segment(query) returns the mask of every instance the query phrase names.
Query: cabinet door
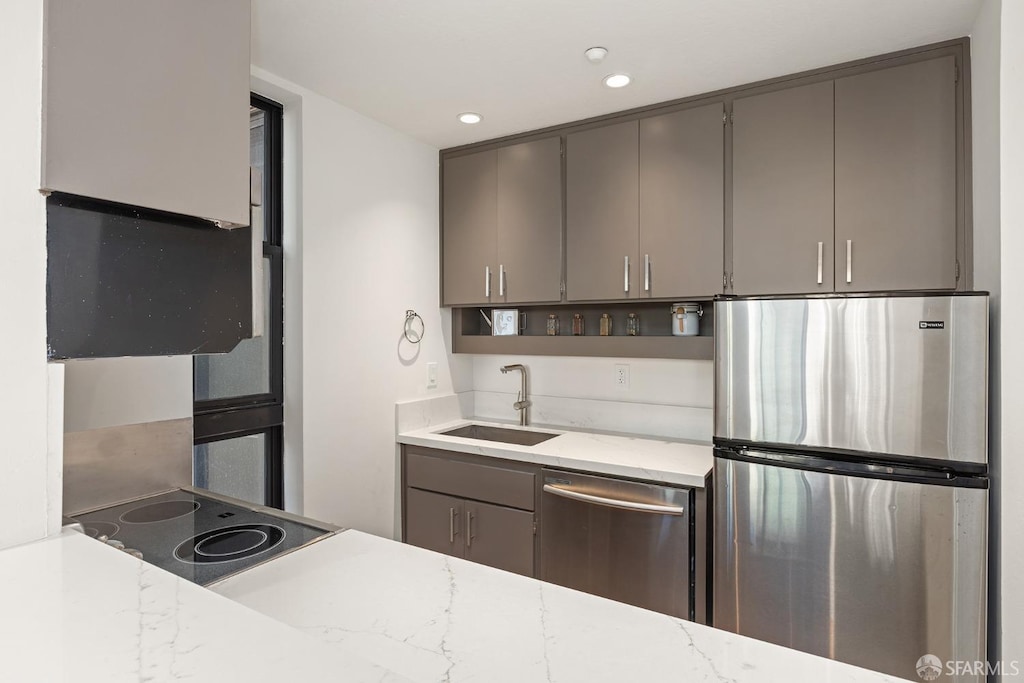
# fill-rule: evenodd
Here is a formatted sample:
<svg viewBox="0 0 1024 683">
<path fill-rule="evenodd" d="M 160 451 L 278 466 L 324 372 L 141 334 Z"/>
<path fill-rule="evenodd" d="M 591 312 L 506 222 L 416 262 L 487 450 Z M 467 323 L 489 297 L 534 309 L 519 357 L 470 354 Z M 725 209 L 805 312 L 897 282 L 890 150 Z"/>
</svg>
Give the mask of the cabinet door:
<svg viewBox="0 0 1024 683">
<path fill-rule="evenodd" d="M 833 292 L 834 195 L 833 180 L 833 82 L 824 82 L 738 99 L 733 104 L 733 289 L 736 294 L 773 294 Z"/>
<path fill-rule="evenodd" d="M 465 557 L 469 560 L 526 576 L 534 576 L 534 552 L 535 548 L 534 513 L 480 502 L 465 501 L 466 517 Z"/>
<path fill-rule="evenodd" d="M 510 303 L 558 302 L 561 298 L 562 253 L 561 248 L 562 202 L 561 163 L 561 139 L 556 137 L 504 147 L 497 150 L 497 242 L 499 269 L 498 302 Z"/>
<path fill-rule="evenodd" d="M 836 246 L 836 289 L 840 291 L 878 291 L 924 289 L 953 289 L 957 286 L 956 153 L 956 91 L 954 58 L 949 56 L 840 79 L 835 82 Z"/>
<path fill-rule="evenodd" d="M 628 299 L 638 297 L 639 273 L 639 137 L 637 120 L 567 135 L 567 266 L 566 281 L 567 299 L 571 301 Z"/>
<path fill-rule="evenodd" d="M 444 160 L 443 172 L 443 305 L 486 304 L 497 300 L 496 224 L 497 220 L 497 152 L 492 150 Z"/>
<path fill-rule="evenodd" d="M 463 530 L 464 504 L 461 499 L 411 488 L 406 489 L 406 507 L 404 512 L 406 517 L 406 543 L 449 555 L 460 557 L 464 556 Z"/>
<path fill-rule="evenodd" d="M 173 2 L 106 0 L 83 2 L 46 2 L 44 150 L 41 185 L 46 189 L 242 225 L 249 225 L 250 0 L 177 0 Z"/>
<path fill-rule="evenodd" d="M 706 298 L 722 292 L 724 233 L 724 104 L 717 103 L 646 119 L 640 121 L 640 289 L 642 297 L 677 297 Z"/>
</svg>

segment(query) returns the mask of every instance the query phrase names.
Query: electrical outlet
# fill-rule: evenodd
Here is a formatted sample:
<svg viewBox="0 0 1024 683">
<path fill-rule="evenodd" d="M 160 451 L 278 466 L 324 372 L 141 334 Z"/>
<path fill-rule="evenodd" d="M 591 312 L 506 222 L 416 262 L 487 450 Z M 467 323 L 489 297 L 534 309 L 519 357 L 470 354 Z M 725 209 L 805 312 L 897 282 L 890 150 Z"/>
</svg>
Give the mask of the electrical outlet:
<svg viewBox="0 0 1024 683">
<path fill-rule="evenodd" d="M 614 369 L 614 382 L 616 387 L 621 390 L 629 389 L 630 383 L 630 366 L 627 364 L 615 364 Z"/>
<path fill-rule="evenodd" d="M 435 389 L 438 385 L 438 362 L 427 362 L 427 389 Z"/>
</svg>

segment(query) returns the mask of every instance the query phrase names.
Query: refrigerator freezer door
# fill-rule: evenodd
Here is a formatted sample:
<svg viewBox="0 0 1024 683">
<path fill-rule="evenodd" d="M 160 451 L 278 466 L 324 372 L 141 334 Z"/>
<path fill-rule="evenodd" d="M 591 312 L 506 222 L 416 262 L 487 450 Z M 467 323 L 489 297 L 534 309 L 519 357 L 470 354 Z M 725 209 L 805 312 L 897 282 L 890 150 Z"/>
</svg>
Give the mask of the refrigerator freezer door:
<svg viewBox="0 0 1024 683">
<path fill-rule="evenodd" d="M 928 653 L 942 660 L 985 661 L 986 518 L 987 490 L 898 482 L 799 470 L 717 457 L 715 463 L 713 619 L 718 628 L 916 681 L 916 660 Z M 960 683 L 983 681 L 983 677 L 950 678 Z"/>
<path fill-rule="evenodd" d="M 982 295 L 938 296 L 758 299 L 718 301 L 715 308 L 716 366 L 715 438 L 747 442 L 834 449 L 980 464 L 987 463 L 988 296 Z"/>
</svg>

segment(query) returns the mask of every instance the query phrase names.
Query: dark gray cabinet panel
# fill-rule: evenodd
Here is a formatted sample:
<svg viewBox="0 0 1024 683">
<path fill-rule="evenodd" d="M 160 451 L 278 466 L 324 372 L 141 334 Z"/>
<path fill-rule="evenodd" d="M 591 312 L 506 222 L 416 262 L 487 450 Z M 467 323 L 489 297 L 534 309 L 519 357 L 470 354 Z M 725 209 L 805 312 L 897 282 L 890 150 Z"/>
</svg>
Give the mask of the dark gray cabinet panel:
<svg viewBox="0 0 1024 683">
<path fill-rule="evenodd" d="M 501 148 L 497 150 L 497 246 L 498 258 L 497 301 L 503 303 L 560 302 L 562 266 L 561 238 L 562 212 L 561 172 L 561 139 L 556 137 Z"/>
<path fill-rule="evenodd" d="M 833 292 L 834 195 L 833 130 L 833 83 L 829 81 L 738 99 L 733 104 L 733 290 L 737 294 L 775 294 Z"/>
<path fill-rule="evenodd" d="M 466 525 L 466 559 L 497 568 L 527 576 L 533 576 L 535 553 L 534 513 L 480 502 L 465 501 Z"/>
<path fill-rule="evenodd" d="M 68 2 L 46 1 L 45 94 L 41 188 L 240 225 L 249 224 L 250 0 L 177 0 L 170 2 L 107 0 Z"/>
<path fill-rule="evenodd" d="M 488 500 L 498 504 L 530 510 L 535 508 L 535 473 L 481 463 L 473 463 L 449 458 L 433 450 L 434 455 L 421 454 L 412 448 L 408 448 L 406 454 L 406 483 L 411 486 L 462 497 Z"/>
<path fill-rule="evenodd" d="M 568 301 L 628 299 L 638 297 L 641 270 L 639 258 L 639 125 L 636 120 L 567 135 L 567 256 L 566 293 Z"/>
<path fill-rule="evenodd" d="M 710 105 L 640 120 L 640 247 L 639 264 L 640 296 L 653 298 L 678 297 L 705 298 L 722 293 L 724 226 L 724 104 L 717 103 Z"/>
<path fill-rule="evenodd" d="M 497 152 L 492 150 L 445 160 L 443 168 L 443 293 L 445 305 L 486 304 L 497 300 L 497 244 L 495 226 L 497 211 Z"/>
<path fill-rule="evenodd" d="M 835 80 L 835 189 L 836 291 L 870 291 L 955 288 L 957 248 L 956 191 L 956 77 L 953 55 Z"/>
<path fill-rule="evenodd" d="M 450 555 L 460 557 L 464 556 L 463 530 L 464 526 L 464 503 L 461 499 L 412 488 L 407 488 L 405 497 L 406 533 L 405 541 L 409 544 Z"/>
</svg>

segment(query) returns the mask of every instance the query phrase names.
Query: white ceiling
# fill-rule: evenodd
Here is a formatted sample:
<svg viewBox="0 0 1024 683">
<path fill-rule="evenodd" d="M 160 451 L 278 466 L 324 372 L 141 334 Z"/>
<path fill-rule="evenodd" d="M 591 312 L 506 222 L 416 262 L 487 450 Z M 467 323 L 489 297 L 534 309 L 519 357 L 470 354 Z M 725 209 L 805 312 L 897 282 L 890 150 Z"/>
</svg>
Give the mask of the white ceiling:
<svg viewBox="0 0 1024 683">
<path fill-rule="evenodd" d="M 253 63 L 432 145 L 443 148 L 543 127 L 964 35 L 969 32 L 982 0 L 253 0 Z M 617 91 L 602 86 L 603 75 L 622 70 L 634 76 L 634 84 Z M 596 44 L 611 50 L 604 64 L 589 64 L 582 52 Z M 458 122 L 455 115 L 466 110 L 482 113 L 485 121 L 472 127 Z"/>
</svg>

